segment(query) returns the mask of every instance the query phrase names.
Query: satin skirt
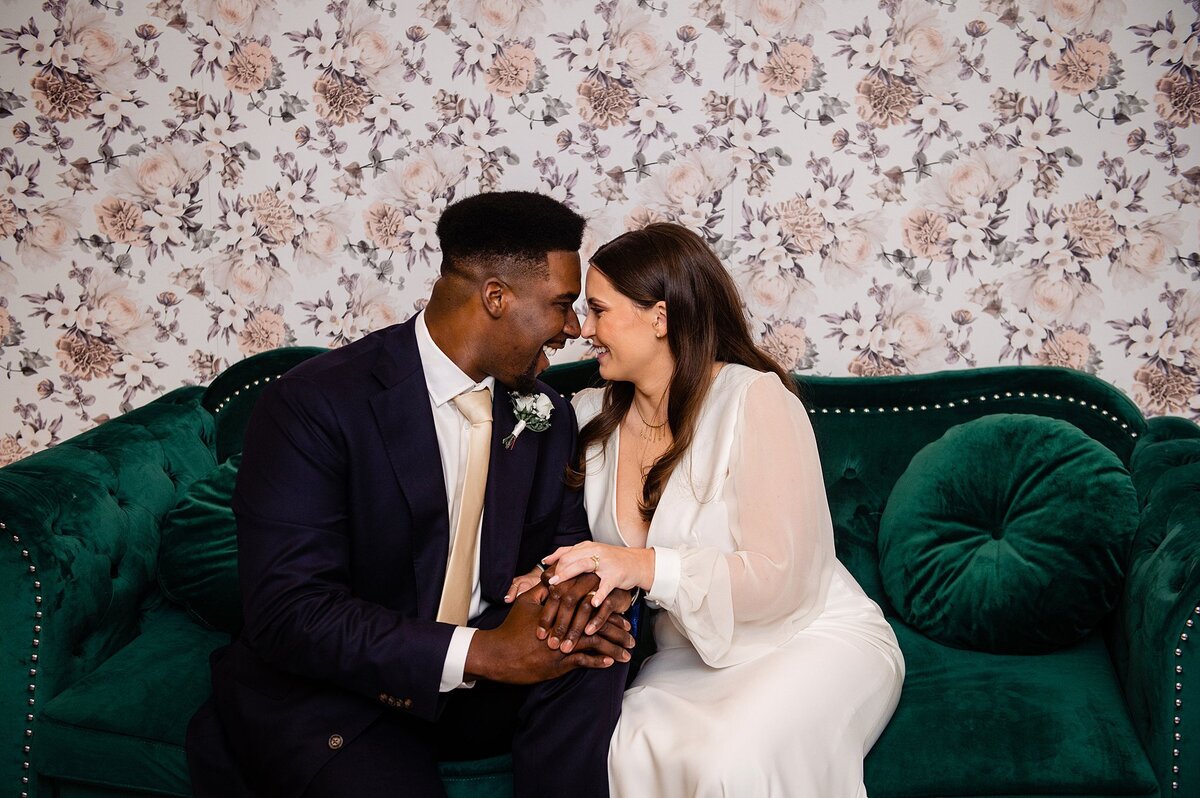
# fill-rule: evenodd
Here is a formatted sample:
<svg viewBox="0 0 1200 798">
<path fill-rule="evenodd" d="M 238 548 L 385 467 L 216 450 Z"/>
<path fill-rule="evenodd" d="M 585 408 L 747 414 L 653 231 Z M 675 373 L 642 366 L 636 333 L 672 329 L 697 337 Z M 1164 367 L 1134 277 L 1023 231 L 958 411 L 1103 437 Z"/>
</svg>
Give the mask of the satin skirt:
<svg viewBox="0 0 1200 798">
<path fill-rule="evenodd" d="M 688 798 L 765 796 L 829 798 L 859 798 L 866 795 L 862 777 L 864 757 L 884 729 L 899 700 L 905 666 L 895 637 L 880 611 L 839 563 L 832 578 L 825 611 L 812 623 L 774 651 L 751 661 L 720 669 L 708 666 L 664 612 L 656 616 L 655 638 L 660 650 L 648 660 L 624 697 L 621 716 L 609 747 L 610 795 L 626 798 L 647 796 Z"/>
</svg>

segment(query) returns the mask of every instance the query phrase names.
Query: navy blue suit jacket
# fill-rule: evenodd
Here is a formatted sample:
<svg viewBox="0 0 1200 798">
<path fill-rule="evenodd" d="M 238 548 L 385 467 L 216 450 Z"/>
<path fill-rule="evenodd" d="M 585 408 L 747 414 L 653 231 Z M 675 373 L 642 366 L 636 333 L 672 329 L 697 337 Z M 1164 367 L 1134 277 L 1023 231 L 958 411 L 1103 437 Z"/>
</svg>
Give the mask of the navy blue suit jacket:
<svg viewBox="0 0 1200 798">
<path fill-rule="evenodd" d="M 433 721 L 439 713 L 441 671 L 454 627 L 435 621 L 449 550 L 448 503 L 429 398 L 411 321 L 388 328 L 301 364 L 270 386 L 257 403 L 247 434 L 233 504 L 238 523 L 239 569 L 245 626 L 233 644 L 213 660 L 214 708 L 251 788 L 274 794 L 298 794 L 335 750 L 334 735 L 347 743 L 385 712 L 400 712 Z M 567 489 L 562 478 L 578 436 L 573 409 L 553 388 L 537 385 L 555 403 L 549 431 L 523 433 L 510 451 L 500 444 L 516 425 L 507 389 L 497 383 L 493 409 L 493 436 L 480 546 L 481 589 L 484 600 L 500 604 L 514 577 L 531 569 L 546 553 L 589 537 L 581 491 Z"/>
</svg>

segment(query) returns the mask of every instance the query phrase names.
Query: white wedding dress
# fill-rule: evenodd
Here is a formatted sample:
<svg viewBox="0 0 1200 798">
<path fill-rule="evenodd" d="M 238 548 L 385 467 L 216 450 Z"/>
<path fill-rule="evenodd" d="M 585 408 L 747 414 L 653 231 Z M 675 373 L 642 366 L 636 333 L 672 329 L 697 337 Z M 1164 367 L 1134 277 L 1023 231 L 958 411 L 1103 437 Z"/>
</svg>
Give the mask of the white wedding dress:
<svg viewBox="0 0 1200 798">
<path fill-rule="evenodd" d="M 899 699 L 905 666 L 896 639 L 880 611 L 835 557 L 832 526 L 814 434 L 805 408 L 774 375 L 731 364 L 720 369 L 702 409 L 691 450 L 671 475 L 649 529 L 646 545 L 656 548 L 655 582 L 646 599 L 660 609 L 653 630 L 658 648 L 624 696 L 622 715 L 611 742 L 609 758 L 610 794 L 623 797 L 779 796 L 783 798 L 857 798 L 864 795 L 862 760 L 887 723 Z M 589 449 L 584 497 L 594 540 L 626 546 L 615 519 L 619 434 Z M 574 397 L 580 427 L 600 412 L 602 389 L 588 389 Z"/>
</svg>

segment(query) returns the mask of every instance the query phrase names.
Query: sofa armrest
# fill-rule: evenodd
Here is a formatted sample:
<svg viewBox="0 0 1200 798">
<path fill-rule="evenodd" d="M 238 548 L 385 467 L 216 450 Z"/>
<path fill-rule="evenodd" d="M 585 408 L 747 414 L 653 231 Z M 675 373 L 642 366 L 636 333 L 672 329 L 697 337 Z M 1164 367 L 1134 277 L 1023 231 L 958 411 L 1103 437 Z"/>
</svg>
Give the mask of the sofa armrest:
<svg viewBox="0 0 1200 798">
<path fill-rule="evenodd" d="M 29 765 L 41 706 L 98 666 L 140 633 L 140 609 L 146 596 L 157 588 L 155 577 L 160 522 L 190 483 L 214 467 L 212 415 L 198 404 L 202 388 L 192 387 L 177 390 L 58 445 L 0 469 L 0 650 L 0 785 L 22 784 L 22 791 L 36 796 L 36 774 Z"/>
<path fill-rule="evenodd" d="M 1179 424 L 1161 428 L 1138 447 L 1132 459 L 1132 472 L 1142 506 L 1141 521 L 1131 554 L 1129 571 L 1114 633 L 1114 654 L 1133 719 L 1165 796 L 1200 793 L 1200 667 L 1200 644 L 1194 640 L 1200 633 L 1200 438 Z"/>
</svg>

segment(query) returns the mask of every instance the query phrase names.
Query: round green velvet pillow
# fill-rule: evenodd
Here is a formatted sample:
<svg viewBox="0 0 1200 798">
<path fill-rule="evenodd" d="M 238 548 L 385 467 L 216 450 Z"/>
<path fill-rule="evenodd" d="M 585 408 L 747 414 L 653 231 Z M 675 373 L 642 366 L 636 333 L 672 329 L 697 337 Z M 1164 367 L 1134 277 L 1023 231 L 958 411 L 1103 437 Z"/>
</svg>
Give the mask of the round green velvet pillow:
<svg viewBox="0 0 1200 798">
<path fill-rule="evenodd" d="M 958 647 L 1000 653 L 1038 653 L 1073 644 L 1088 634 L 1116 604 L 1122 587 L 1125 565 L 1140 515 L 1129 473 L 1114 453 L 1066 421 L 1031 415 L 996 414 L 955 426 L 916 454 L 890 494 L 881 521 L 878 542 L 884 590 L 903 620 L 935 640 Z"/>
<path fill-rule="evenodd" d="M 188 487 L 184 495 L 165 518 L 162 525 L 158 567 L 159 584 L 168 598 L 184 606 L 190 615 L 208 627 L 234 634 L 242 626 L 242 612 L 238 582 L 236 524 L 230 504 L 241 456 L 239 452 Z"/>
</svg>

